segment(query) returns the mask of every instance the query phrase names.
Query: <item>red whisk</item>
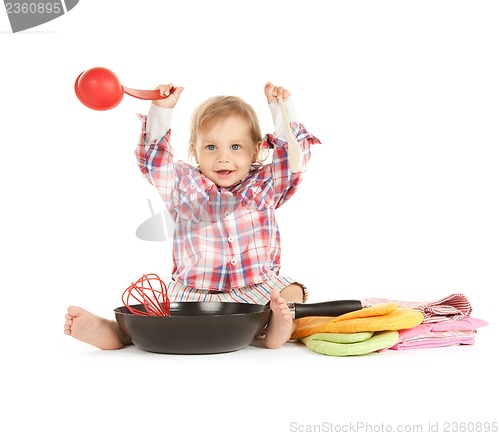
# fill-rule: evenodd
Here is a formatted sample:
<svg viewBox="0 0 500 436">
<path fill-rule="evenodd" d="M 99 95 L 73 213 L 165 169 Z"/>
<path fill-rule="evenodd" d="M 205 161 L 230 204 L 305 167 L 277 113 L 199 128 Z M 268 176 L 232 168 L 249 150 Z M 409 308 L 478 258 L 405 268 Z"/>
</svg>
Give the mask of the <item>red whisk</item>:
<svg viewBox="0 0 500 436">
<path fill-rule="evenodd" d="M 130 312 L 136 315 L 147 316 L 170 316 L 169 312 L 170 308 L 170 303 L 167 292 L 167 287 L 157 274 L 148 274 L 142 276 L 137 282 L 133 283 L 123 292 L 122 297 L 123 304 L 127 307 Z M 133 303 L 129 303 L 131 298 L 137 303 L 141 304 L 143 308 L 132 307 Z M 155 284 L 159 289 L 155 288 Z"/>
</svg>

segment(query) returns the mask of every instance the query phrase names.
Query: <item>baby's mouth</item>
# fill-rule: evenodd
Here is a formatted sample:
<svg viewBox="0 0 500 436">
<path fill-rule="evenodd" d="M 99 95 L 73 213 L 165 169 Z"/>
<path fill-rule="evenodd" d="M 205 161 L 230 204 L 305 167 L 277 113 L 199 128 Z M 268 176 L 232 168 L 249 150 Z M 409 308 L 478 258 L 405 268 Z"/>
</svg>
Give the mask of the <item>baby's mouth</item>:
<svg viewBox="0 0 500 436">
<path fill-rule="evenodd" d="M 229 176 L 234 171 L 230 170 L 220 170 L 215 172 L 220 176 L 224 177 L 225 176 Z"/>
</svg>

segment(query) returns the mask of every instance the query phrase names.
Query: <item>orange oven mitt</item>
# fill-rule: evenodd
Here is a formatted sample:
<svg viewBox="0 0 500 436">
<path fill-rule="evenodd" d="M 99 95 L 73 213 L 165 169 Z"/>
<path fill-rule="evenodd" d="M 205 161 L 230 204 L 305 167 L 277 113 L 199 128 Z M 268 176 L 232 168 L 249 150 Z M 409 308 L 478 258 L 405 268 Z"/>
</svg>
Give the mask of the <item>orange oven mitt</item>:
<svg viewBox="0 0 500 436">
<path fill-rule="evenodd" d="M 300 339 L 318 333 L 347 333 L 370 332 L 404 329 L 414 327 L 421 324 L 424 318 L 423 314 L 419 311 L 415 309 L 398 307 L 396 303 L 384 303 L 368 307 L 336 317 L 316 317 L 316 316 L 301 318 L 296 320 L 296 329 L 292 335 L 291 339 Z"/>
</svg>

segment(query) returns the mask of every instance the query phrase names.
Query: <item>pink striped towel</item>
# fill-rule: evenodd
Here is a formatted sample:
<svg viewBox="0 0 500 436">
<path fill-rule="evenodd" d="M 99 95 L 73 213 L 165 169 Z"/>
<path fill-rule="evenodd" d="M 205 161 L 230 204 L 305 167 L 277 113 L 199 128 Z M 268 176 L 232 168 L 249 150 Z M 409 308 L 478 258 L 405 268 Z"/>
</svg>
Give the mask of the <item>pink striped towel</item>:
<svg viewBox="0 0 500 436">
<path fill-rule="evenodd" d="M 439 300 L 423 302 L 391 300 L 386 298 L 381 298 L 375 297 L 362 300 L 363 306 L 371 306 L 376 304 L 392 302 L 401 307 L 405 307 L 415 309 L 421 311 L 425 317 L 422 323 L 431 323 L 448 320 L 459 320 L 470 315 L 472 311 L 471 305 L 468 299 L 463 294 L 453 293 Z"/>
</svg>

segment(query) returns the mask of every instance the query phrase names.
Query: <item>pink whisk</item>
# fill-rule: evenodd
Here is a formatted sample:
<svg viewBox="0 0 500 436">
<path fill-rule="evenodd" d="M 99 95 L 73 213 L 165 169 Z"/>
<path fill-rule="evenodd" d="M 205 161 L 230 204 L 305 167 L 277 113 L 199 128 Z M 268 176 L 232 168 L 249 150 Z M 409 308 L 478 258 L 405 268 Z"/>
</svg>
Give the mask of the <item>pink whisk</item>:
<svg viewBox="0 0 500 436">
<path fill-rule="evenodd" d="M 170 301 L 167 292 L 167 287 L 157 274 L 148 274 L 142 276 L 139 280 L 132 284 L 123 292 L 122 297 L 123 304 L 127 307 L 130 312 L 136 315 L 147 316 L 170 316 Z M 131 306 L 136 303 L 143 305 L 144 309 Z"/>
</svg>

